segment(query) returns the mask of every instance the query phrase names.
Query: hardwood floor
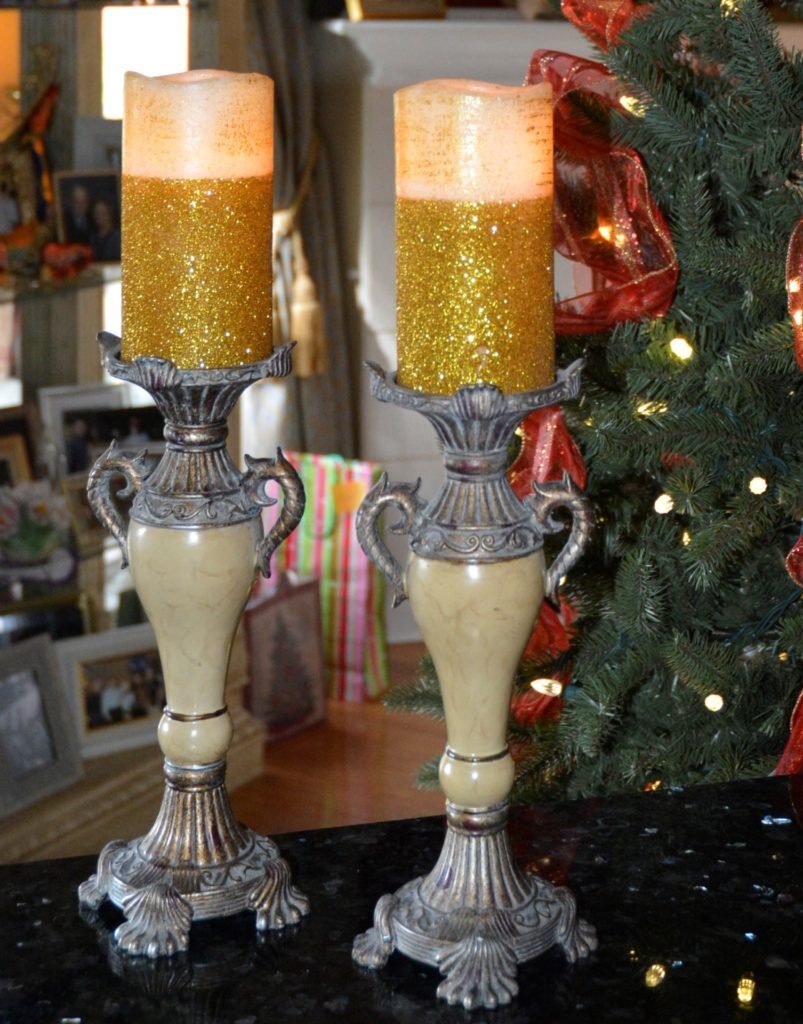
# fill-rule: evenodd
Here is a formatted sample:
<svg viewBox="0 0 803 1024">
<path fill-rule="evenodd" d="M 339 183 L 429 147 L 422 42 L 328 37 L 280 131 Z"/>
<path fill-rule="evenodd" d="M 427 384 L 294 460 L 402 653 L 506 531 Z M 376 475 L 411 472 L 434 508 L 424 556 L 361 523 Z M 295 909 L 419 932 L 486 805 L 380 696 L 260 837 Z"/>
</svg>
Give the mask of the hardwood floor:
<svg viewBox="0 0 803 1024">
<path fill-rule="evenodd" d="M 264 774 L 231 793 L 236 816 L 256 831 L 268 834 L 443 813 L 444 801 L 441 793 L 416 790 L 412 780 L 419 763 L 441 753 L 446 738 L 444 725 L 421 716 L 387 712 L 381 702 L 354 705 L 330 701 L 326 722 L 266 748 Z M 412 677 L 425 648 L 420 644 L 403 644 L 390 647 L 390 667 L 392 686 Z"/>
</svg>

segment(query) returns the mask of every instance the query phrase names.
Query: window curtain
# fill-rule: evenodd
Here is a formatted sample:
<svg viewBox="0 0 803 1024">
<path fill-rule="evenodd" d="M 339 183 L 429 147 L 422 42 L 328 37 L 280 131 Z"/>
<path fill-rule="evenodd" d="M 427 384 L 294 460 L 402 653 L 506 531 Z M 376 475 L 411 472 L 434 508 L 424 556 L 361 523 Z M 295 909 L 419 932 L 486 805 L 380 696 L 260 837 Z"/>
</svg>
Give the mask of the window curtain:
<svg viewBox="0 0 803 1024">
<path fill-rule="evenodd" d="M 249 390 L 243 398 L 242 437 L 244 451 L 265 449 L 266 439 L 297 450 L 355 456 L 356 438 L 352 360 L 345 327 L 331 179 L 325 149 L 319 144 L 314 123 L 314 73 L 305 4 L 280 0 L 248 0 L 249 68 L 270 76 L 275 82 L 274 269 L 276 297 L 274 305 L 274 344 L 292 339 L 300 342 L 294 374 L 282 382 L 266 382 Z"/>
</svg>

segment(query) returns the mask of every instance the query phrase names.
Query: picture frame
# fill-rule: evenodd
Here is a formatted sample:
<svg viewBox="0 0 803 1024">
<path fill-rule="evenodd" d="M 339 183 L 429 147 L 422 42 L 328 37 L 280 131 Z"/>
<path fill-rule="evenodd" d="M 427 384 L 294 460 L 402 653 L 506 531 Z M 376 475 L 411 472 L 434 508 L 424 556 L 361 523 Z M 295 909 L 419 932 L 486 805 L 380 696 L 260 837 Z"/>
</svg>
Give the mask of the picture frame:
<svg viewBox="0 0 803 1024">
<path fill-rule="evenodd" d="M 120 175 L 114 170 L 93 171 L 59 171 L 54 174 L 54 187 L 58 237 L 60 242 L 87 245 L 92 249 L 94 263 L 120 263 Z"/>
<path fill-rule="evenodd" d="M 20 405 L 0 408 L 0 439 L 12 436 L 22 436 L 24 443 L 29 466 L 34 467 L 38 464 L 41 426 L 36 404 L 32 402 L 27 402 Z"/>
<path fill-rule="evenodd" d="M 56 642 L 56 653 L 69 698 L 82 756 L 86 759 L 157 743 L 157 727 L 165 704 L 164 683 L 155 635 L 150 624 L 143 623 Z"/>
<path fill-rule="evenodd" d="M 0 650 L 0 817 L 4 817 L 78 781 L 83 773 L 73 716 L 62 687 L 53 643 L 47 635 L 40 635 Z"/>
<path fill-rule="evenodd" d="M 266 742 L 275 742 L 326 719 L 326 674 L 323 653 L 319 581 L 315 579 L 296 581 L 284 574 L 273 593 L 252 599 L 245 608 L 244 621 L 249 670 L 249 682 L 244 693 L 244 703 L 254 716 L 266 726 Z"/>
<path fill-rule="evenodd" d="M 158 424 L 158 439 L 144 439 L 140 436 L 129 441 L 124 437 L 120 438 L 122 445 L 138 450 L 145 446 L 154 453 L 164 451 L 163 429 L 164 423 L 151 398 L 141 389 L 129 383 L 99 385 L 70 385 L 39 388 L 38 397 L 42 425 L 51 449 L 50 456 L 57 464 L 52 476 L 62 476 L 89 470 L 98 456 L 107 448 L 113 436 L 114 416 L 104 418 L 106 413 L 119 412 L 121 417 L 139 417 L 147 420 L 149 435 L 156 434 Z M 76 423 L 83 422 L 86 428 L 85 433 L 77 437 Z"/>
<path fill-rule="evenodd" d="M 119 173 L 121 169 L 122 129 L 122 121 L 100 117 L 79 115 L 75 117 L 73 137 L 74 145 L 74 167 L 76 175 L 79 171 L 103 169 Z"/>
<path fill-rule="evenodd" d="M 33 476 L 24 438 L 21 434 L 0 435 L 0 486 L 13 487 L 22 482 L 32 480 Z"/>
<path fill-rule="evenodd" d="M 91 627 L 91 612 L 86 592 L 75 588 L 58 586 L 44 588 L 36 582 L 29 588 L 23 587 L 22 597 L 18 600 L 4 600 L 0 605 L 0 648 L 8 648 L 37 635 L 46 634 L 54 641 L 82 635 Z"/>
<path fill-rule="evenodd" d="M 89 502 L 87 492 L 88 472 L 77 472 L 64 477 L 61 482 L 62 491 L 66 503 L 79 556 L 83 558 L 99 554 L 103 551 L 106 541 L 109 536 L 107 529 L 97 520 Z"/>
<path fill-rule="evenodd" d="M 359 21 L 371 19 L 403 19 L 442 18 L 446 16 L 446 0 L 346 0 L 346 7 L 348 16 L 351 21 Z"/>
</svg>

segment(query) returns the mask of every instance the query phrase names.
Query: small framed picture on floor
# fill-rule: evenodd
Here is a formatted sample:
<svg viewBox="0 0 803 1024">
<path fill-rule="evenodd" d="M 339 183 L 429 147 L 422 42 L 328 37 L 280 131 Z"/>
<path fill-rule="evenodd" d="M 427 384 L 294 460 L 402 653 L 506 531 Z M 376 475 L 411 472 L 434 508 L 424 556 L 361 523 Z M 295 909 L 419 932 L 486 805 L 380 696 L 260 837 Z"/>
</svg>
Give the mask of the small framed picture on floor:
<svg viewBox="0 0 803 1024">
<path fill-rule="evenodd" d="M 324 719 L 326 712 L 326 683 L 323 656 L 319 581 L 314 579 L 293 583 L 285 575 L 274 593 L 250 602 L 244 615 L 249 666 L 249 683 L 245 693 L 245 704 L 254 716 L 267 727 L 267 740 L 271 742 L 293 734 Z"/>
</svg>

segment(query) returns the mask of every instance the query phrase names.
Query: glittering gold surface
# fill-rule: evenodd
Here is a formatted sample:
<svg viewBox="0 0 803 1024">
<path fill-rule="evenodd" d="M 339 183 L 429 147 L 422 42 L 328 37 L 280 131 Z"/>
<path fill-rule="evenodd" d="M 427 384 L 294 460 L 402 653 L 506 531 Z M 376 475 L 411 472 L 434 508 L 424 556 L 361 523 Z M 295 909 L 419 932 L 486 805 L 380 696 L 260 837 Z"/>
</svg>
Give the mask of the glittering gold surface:
<svg viewBox="0 0 803 1024">
<path fill-rule="evenodd" d="M 551 383 L 554 377 L 552 202 L 550 198 L 501 202 L 476 202 L 397 198 L 396 216 L 398 380 L 404 387 L 446 395 L 463 385 L 480 382 L 491 383 L 508 392 L 533 389 Z"/>
<path fill-rule="evenodd" d="M 123 305 L 122 357 L 128 361 L 139 356 L 169 357 L 179 368 L 239 365 L 264 359 L 271 353 L 272 274 L 271 261 L 272 184 L 270 176 L 233 179 L 163 179 L 124 175 L 122 183 L 122 259 Z"/>
</svg>

